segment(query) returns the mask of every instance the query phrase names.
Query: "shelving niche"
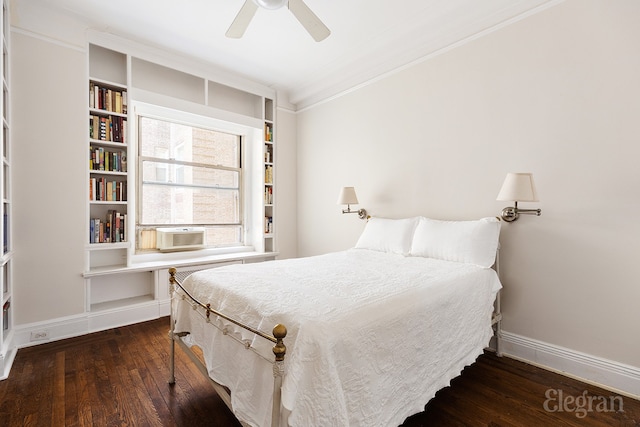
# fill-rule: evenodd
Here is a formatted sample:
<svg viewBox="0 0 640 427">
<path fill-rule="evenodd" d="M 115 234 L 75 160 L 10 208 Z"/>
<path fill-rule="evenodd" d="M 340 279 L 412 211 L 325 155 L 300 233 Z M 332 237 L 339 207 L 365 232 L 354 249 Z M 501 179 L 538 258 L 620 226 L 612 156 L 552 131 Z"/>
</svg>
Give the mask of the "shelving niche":
<svg viewBox="0 0 640 427">
<path fill-rule="evenodd" d="M 128 156 L 129 152 L 128 135 L 128 92 L 126 66 L 127 60 L 126 55 L 90 44 L 89 53 L 89 97 L 88 124 L 89 128 L 88 151 L 88 194 L 87 199 L 89 204 L 86 239 L 88 254 L 86 269 L 90 271 L 101 268 L 126 265 L 130 240 L 128 223 L 129 219 L 128 188 Z"/>
<path fill-rule="evenodd" d="M 86 289 L 86 308 L 89 313 L 115 311 L 114 319 L 102 319 L 94 324 L 94 328 L 111 325 L 113 321 L 128 323 L 127 316 L 118 310 L 131 306 L 144 311 L 141 305 L 153 303 L 155 299 L 155 286 L 152 274 L 112 274 L 110 273 L 127 267 L 133 240 L 130 234 L 133 209 L 129 197 L 131 179 L 129 158 L 130 152 L 130 117 L 129 104 L 128 55 L 94 44 L 89 44 L 87 182 L 86 256 L 85 265 Z M 148 318 L 154 317 L 148 313 L 140 316 Z"/>
<path fill-rule="evenodd" d="M 264 102 L 264 168 L 265 172 L 264 183 L 264 215 L 265 219 L 264 226 L 264 246 L 265 252 L 273 252 L 276 250 L 274 229 L 275 225 L 274 210 L 276 193 L 274 176 L 275 166 L 275 126 L 274 117 L 275 111 L 274 100 L 265 97 Z"/>
<path fill-rule="evenodd" d="M 13 328 L 13 286 L 12 273 L 13 245 L 11 237 L 12 221 L 11 143 L 10 115 L 11 111 L 10 98 L 10 71 L 9 8 L 7 0 L 2 2 L 0 22 L 1 27 L 0 31 L 1 37 L 2 60 L 0 64 L 0 73 L 2 85 L 2 101 L 0 105 L 0 115 L 2 122 L 2 132 L 0 136 L 0 151 L 2 155 L 0 167 L 0 198 L 2 202 L 0 206 L 0 215 L 2 219 L 2 225 L 0 229 L 0 240 L 3 244 L 0 259 L 0 280 L 2 315 L 0 319 L 0 379 L 6 378 L 10 367 L 16 353 L 16 349 L 13 340 L 14 333 Z"/>
</svg>

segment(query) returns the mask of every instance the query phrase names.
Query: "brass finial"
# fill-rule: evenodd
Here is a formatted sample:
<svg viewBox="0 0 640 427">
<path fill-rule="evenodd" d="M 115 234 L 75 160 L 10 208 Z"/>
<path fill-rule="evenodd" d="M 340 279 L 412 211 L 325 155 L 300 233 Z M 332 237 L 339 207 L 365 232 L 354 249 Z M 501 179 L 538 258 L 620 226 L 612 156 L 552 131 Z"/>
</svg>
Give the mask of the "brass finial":
<svg viewBox="0 0 640 427">
<path fill-rule="evenodd" d="M 273 335 L 277 341 L 272 350 L 276 358 L 276 361 L 283 361 L 286 353 L 286 347 L 283 342 L 283 340 L 287 334 L 287 330 L 285 326 L 281 324 L 277 324 L 273 329 Z"/>
</svg>

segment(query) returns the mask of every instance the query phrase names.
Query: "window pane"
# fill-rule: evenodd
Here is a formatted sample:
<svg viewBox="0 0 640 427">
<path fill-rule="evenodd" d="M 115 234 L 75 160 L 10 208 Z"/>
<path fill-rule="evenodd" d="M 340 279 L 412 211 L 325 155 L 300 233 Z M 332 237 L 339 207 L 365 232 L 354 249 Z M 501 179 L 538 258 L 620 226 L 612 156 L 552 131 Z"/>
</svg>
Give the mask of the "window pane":
<svg viewBox="0 0 640 427">
<path fill-rule="evenodd" d="M 218 246 L 216 247 L 234 245 L 242 243 L 242 228 L 239 226 L 234 226 L 230 227 L 208 227 L 205 229 L 206 235 L 205 239 L 207 245 Z"/>
<path fill-rule="evenodd" d="M 242 218 L 242 181 L 241 136 L 147 117 L 138 116 L 139 157 L 137 165 L 139 175 L 136 250 L 155 250 L 155 227 L 176 226 L 195 226 L 204 227 L 206 231 L 205 245 L 215 247 L 243 244 L 244 237 Z"/>
<path fill-rule="evenodd" d="M 148 161 L 144 161 L 142 168 L 142 178 L 144 183 L 163 183 L 180 185 L 204 186 L 209 187 L 239 189 L 239 185 L 240 175 L 239 171 L 232 171 L 221 169 L 164 163 Z"/>
<path fill-rule="evenodd" d="M 144 157 L 153 157 L 161 159 L 171 159 L 181 161 L 236 168 L 240 168 L 240 137 L 235 135 L 144 117 L 139 120 L 141 142 L 139 154 Z"/>
<path fill-rule="evenodd" d="M 167 185 L 143 184 L 142 189 L 144 197 L 142 208 L 140 225 L 201 225 L 240 224 L 239 190 L 233 190 L 196 187 L 175 187 Z"/>
</svg>

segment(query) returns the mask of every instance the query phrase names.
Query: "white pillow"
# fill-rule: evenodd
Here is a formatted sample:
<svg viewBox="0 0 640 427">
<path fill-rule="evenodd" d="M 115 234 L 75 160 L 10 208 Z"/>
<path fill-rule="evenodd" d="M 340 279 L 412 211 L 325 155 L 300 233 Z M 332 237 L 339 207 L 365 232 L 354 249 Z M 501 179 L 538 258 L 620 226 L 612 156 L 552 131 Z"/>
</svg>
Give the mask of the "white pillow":
<svg viewBox="0 0 640 427">
<path fill-rule="evenodd" d="M 410 251 L 413 234 L 418 221 L 418 217 L 402 219 L 392 219 L 371 217 L 368 221 L 360 237 L 355 246 L 355 248 L 372 250 L 407 255 Z"/>
<path fill-rule="evenodd" d="M 475 264 L 484 267 L 490 267 L 494 264 L 498 243 L 501 223 L 496 217 L 490 217 L 472 221 L 442 221 L 421 217 L 415 231 L 410 252 L 410 255 Z"/>
</svg>

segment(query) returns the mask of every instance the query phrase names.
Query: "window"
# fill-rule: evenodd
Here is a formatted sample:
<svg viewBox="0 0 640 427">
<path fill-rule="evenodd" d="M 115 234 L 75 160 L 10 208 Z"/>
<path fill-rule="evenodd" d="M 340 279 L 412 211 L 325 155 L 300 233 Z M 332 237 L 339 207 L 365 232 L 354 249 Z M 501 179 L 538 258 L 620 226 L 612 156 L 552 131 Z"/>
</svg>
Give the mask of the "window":
<svg viewBox="0 0 640 427">
<path fill-rule="evenodd" d="M 160 227 L 204 227 L 206 247 L 221 247 L 243 245 L 242 140 L 240 136 L 195 126 L 138 115 L 138 202 L 136 232 L 136 249 L 140 251 L 153 250 L 156 246 L 155 228 Z"/>
</svg>

